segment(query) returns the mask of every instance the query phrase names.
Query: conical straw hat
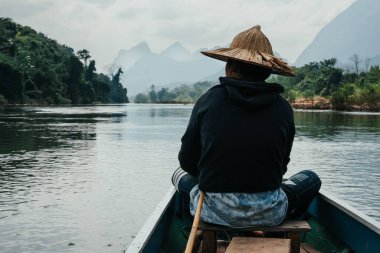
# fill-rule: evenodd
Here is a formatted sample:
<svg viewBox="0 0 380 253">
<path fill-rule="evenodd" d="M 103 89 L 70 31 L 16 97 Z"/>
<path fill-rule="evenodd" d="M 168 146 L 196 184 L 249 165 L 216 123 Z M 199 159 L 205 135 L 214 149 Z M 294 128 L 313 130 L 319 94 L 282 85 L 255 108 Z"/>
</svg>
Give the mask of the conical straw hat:
<svg viewBox="0 0 380 253">
<path fill-rule="evenodd" d="M 271 69 L 274 74 L 290 76 L 294 76 L 295 74 L 290 66 L 288 66 L 286 62 L 279 58 L 273 55 L 272 47 L 268 39 L 261 31 L 261 27 L 258 25 L 238 34 L 233 40 L 229 48 L 223 48 L 207 51 L 200 52 L 205 55 L 222 61 L 235 60 Z"/>
</svg>

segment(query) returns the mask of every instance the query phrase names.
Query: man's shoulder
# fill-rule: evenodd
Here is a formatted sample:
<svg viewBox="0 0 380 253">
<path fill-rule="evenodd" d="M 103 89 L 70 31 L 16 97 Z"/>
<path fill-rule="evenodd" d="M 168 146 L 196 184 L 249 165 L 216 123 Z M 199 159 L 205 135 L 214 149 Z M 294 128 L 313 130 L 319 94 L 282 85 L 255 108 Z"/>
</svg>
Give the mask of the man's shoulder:
<svg viewBox="0 0 380 253">
<path fill-rule="evenodd" d="M 218 84 L 216 85 L 215 85 L 210 88 L 203 94 L 198 98 L 197 103 L 200 103 L 208 101 L 213 97 L 218 94 L 220 93 L 224 93 L 225 92 L 223 86 L 219 84 Z"/>
<path fill-rule="evenodd" d="M 221 84 L 217 84 L 213 86 L 206 91 L 204 95 L 208 94 L 208 95 L 219 92 L 224 90 L 223 86 Z"/>
<path fill-rule="evenodd" d="M 293 111 L 292 106 L 290 104 L 283 96 L 279 95 L 279 99 L 278 100 L 282 107 L 287 110 L 292 111 Z"/>
</svg>

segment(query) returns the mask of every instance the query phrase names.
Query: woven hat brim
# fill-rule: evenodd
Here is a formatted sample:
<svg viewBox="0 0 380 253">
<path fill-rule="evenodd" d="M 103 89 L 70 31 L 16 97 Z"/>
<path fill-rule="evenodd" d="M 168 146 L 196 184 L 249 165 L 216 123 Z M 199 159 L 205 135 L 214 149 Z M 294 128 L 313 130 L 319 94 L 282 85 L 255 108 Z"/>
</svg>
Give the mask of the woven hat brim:
<svg viewBox="0 0 380 253">
<path fill-rule="evenodd" d="M 233 60 L 239 61 L 271 69 L 274 74 L 289 76 L 295 76 L 295 74 L 291 67 L 285 62 L 281 59 L 275 56 L 270 54 L 257 51 L 253 52 L 245 49 L 235 48 L 220 48 L 215 50 L 203 51 L 201 53 L 209 57 L 224 61 Z"/>
</svg>

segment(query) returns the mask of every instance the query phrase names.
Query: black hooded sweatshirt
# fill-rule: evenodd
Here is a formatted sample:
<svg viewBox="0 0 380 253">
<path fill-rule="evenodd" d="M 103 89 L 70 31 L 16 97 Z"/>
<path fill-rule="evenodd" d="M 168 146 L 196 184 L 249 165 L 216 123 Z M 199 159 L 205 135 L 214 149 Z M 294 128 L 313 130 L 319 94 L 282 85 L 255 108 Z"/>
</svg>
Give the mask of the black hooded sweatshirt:
<svg viewBox="0 0 380 253">
<path fill-rule="evenodd" d="M 220 77 L 220 84 L 213 87 L 198 99 L 194 107 L 185 133 L 181 140 L 182 144 L 179 154 L 179 160 L 182 168 L 191 175 L 199 177 L 199 188 L 206 192 L 244 192 L 249 193 L 266 191 L 276 189 L 281 186 L 282 176 L 286 173 L 295 132 L 293 113 L 291 106 L 280 94 L 285 89 L 279 84 L 260 82 L 252 82 Z"/>
</svg>

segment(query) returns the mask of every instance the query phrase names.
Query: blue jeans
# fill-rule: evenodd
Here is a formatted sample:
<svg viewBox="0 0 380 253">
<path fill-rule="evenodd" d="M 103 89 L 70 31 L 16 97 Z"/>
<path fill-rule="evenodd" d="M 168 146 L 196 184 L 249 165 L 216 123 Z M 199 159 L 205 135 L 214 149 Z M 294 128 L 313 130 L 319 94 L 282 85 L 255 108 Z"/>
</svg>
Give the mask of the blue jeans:
<svg viewBox="0 0 380 253">
<path fill-rule="evenodd" d="M 286 218 L 292 219 L 296 219 L 306 212 L 307 209 L 313 198 L 317 196 L 318 193 L 321 186 L 321 181 L 319 177 L 312 171 L 308 170 L 304 170 L 292 176 L 288 179 L 282 182 L 281 187 L 287 196 L 288 200 L 288 208 Z M 189 210 L 189 205 L 190 199 L 189 194 L 193 187 L 199 183 L 198 178 L 195 177 L 188 174 L 179 167 L 173 174 L 172 178 L 172 182 L 175 187 L 181 196 L 184 200 L 186 210 Z"/>
<path fill-rule="evenodd" d="M 321 186 L 321 181 L 317 174 L 312 171 L 308 170 L 304 170 L 288 178 L 282 182 L 281 187 L 287 196 L 288 200 L 288 209 L 286 217 L 291 219 L 295 219 L 306 212 L 308 207 L 311 202 L 317 195 Z"/>
</svg>

